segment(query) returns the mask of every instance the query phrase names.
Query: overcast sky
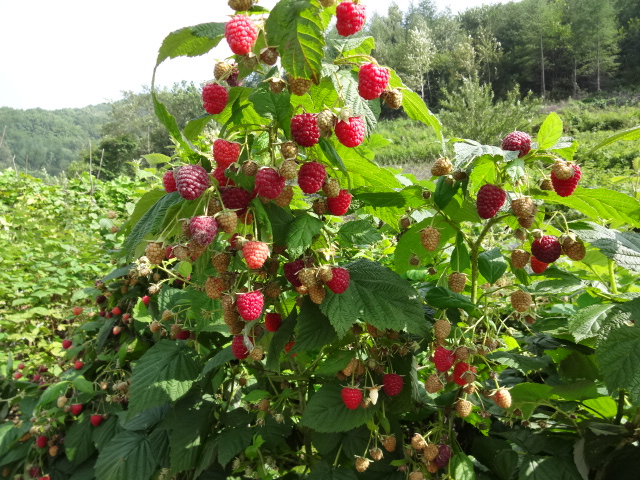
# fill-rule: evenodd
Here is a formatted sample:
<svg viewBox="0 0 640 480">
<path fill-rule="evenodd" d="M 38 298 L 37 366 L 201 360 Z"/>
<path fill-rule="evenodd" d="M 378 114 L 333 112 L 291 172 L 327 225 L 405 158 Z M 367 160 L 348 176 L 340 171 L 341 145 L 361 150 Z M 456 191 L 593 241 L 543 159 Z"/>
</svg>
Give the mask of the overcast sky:
<svg viewBox="0 0 640 480">
<path fill-rule="evenodd" d="M 184 0 L 180 2 L 164 0 L 111 0 L 103 3 L 86 0 L 0 0 L 0 106 L 24 109 L 33 108 L 55 109 L 69 107 L 79 107 L 119 99 L 123 90 L 141 91 L 141 85 L 149 85 L 158 50 L 164 38 L 171 32 L 180 28 L 201 23 L 226 21 L 231 11 L 226 0 Z M 158 68 L 157 84 L 169 86 L 181 80 L 200 82 L 212 78 L 212 64 L 230 54 L 224 45 L 201 57 L 168 59 Z M 477 5 L 495 3 L 499 0 L 435 0 L 440 9 L 450 6 L 455 13 Z M 379 0 L 362 0 L 368 9 L 385 14 L 391 2 Z M 395 0 L 401 9 L 406 11 L 412 0 Z M 259 0 L 258 4 L 271 9 L 277 0 Z"/>
</svg>

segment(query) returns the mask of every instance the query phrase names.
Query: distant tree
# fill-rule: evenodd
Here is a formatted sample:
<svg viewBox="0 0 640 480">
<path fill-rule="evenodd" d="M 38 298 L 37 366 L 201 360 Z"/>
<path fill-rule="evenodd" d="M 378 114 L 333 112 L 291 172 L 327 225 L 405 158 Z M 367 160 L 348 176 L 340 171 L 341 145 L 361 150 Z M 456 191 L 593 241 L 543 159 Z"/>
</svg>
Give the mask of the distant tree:
<svg viewBox="0 0 640 480">
<path fill-rule="evenodd" d="M 617 10 L 617 19 L 620 26 L 619 61 L 621 68 L 619 73 L 624 83 L 634 86 L 640 85 L 640 1 L 636 0 L 617 0 L 616 4 Z"/>
<path fill-rule="evenodd" d="M 431 92 L 429 74 L 435 54 L 435 45 L 433 41 L 431 32 L 424 20 L 408 31 L 403 65 L 403 69 L 406 73 L 405 80 L 410 87 L 419 90 L 422 98 L 425 99 L 425 92 L 424 87 L 426 82 L 428 91 Z"/>
<path fill-rule="evenodd" d="M 138 143 L 134 136 L 128 135 L 120 135 L 116 137 L 105 137 L 100 140 L 96 146 L 83 152 L 83 161 L 88 170 L 89 163 L 91 166 L 91 171 L 93 175 L 98 176 L 102 179 L 112 179 L 121 174 L 128 174 L 127 167 L 127 163 L 137 158 Z M 74 169 L 78 169 L 78 165 L 74 165 Z"/>
<path fill-rule="evenodd" d="M 389 7 L 386 17 L 375 13 L 372 18 L 367 28 L 367 34 L 373 36 L 376 40 L 374 55 L 380 64 L 388 65 L 396 69 L 401 65 L 406 43 L 406 34 L 403 13 L 394 1 Z"/>
<path fill-rule="evenodd" d="M 474 40 L 474 49 L 476 53 L 477 61 L 481 74 L 481 75 L 486 82 L 491 83 L 492 79 L 492 71 L 494 66 L 498 64 L 503 54 L 502 47 L 500 43 L 486 27 L 480 27 L 476 33 Z"/>
</svg>

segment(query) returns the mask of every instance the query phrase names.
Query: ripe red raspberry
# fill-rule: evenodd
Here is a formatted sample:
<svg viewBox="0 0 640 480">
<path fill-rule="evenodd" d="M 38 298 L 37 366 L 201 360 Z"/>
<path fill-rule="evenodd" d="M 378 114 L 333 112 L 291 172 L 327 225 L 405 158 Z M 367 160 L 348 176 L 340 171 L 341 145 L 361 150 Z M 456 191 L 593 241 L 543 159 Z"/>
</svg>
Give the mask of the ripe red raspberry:
<svg viewBox="0 0 640 480">
<path fill-rule="evenodd" d="M 329 211 L 332 215 L 340 216 L 345 214 L 348 210 L 351 203 L 352 196 L 347 189 L 341 189 L 339 195 L 335 197 L 326 199 L 327 206 Z"/>
<path fill-rule="evenodd" d="M 230 210 L 235 210 L 237 215 L 240 216 L 245 213 L 251 200 L 251 193 L 244 189 L 239 187 L 229 187 L 222 190 L 221 197 L 224 207 Z"/>
<path fill-rule="evenodd" d="M 175 176 L 177 190 L 182 197 L 188 200 L 193 200 L 198 198 L 210 185 L 209 177 L 206 170 L 201 165 L 187 165 L 180 167 Z"/>
<path fill-rule="evenodd" d="M 365 9 L 365 5 L 353 3 L 351 0 L 341 2 L 337 7 L 336 12 L 337 21 L 336 28 L 340 36 L 349 36 L 354 34 L 361 30 L 364 25 L 366 18 Z"/>
<path fill-rule="evenodd" d="M 218 166 L 225 169 L 238 160 L 241 148 L 241 144 L 234 142 L 230 142 L 226 140 L 218 138 L 213 142 L 213 157 Z"/>
<path fill-rule="evenodd" d="M 451 458 L 452 454 L 451 448 L 447 445 L 438 445 L 438 453 L 436 457 L 433 461 L 434 465 L 440 468 L 445 468 L 449 462 L 450 458 Z"/>
<path fill-rule="evenodd" d="M 164 188 L 165 188 L 166 193 L 169 193 L 177 191 L 176 181 L 174 177 L 174 173 L 172 170 L 168 170 L 170 171 L 165 172 L 162 179 Z"/>
<path fill-rule="evenodd" d="M 334 293 L 339 294 L 344 293 L 347 289 L 349 285 L 350 281 L 350 275 L 348 270 L 344 268 L 340 267 L 336 267 L 331 270 L 332 276 L 331 280 L 326 282 L 327 287 Z"/>
<path fill-rule="evenodd" d="M 221 113 L 224 109 L 228 101 L 228 93 L 226 89 L 219 84 L 209 83 L 204 86 L 202 92 L 202 97 L 203 107 L 207 113 L 212 115 Z"/>
<path fill-rule="evenodd" d="M 562 180 L 557 177 L 552 170 L 551 175 L 551 180 L 553 188 L 558 195 L 562 197 L 566 197 L 571 195 L 575 190 L 581 177 L 581 172 L 580 167 L 576 164 L 572 165 L 574 171 L 572 176 L 566 180 Z"/>
<path fill-rule="evenodd" d="M 243 359 L 247 358 L 249 354 L 249 350 L 247 348 L 244 343 L 244 335 L 234 335 L 231 346 L 232 353 L 236 359 Z"/>
<path fill-rule="evenodd" d="M 259 291 L 252 291 L 252 292 L 237 294 L 236 306 L 239 314 L 246 322 L 257 319 L 261 315 L 264 304 L 264 299 L 263 294 Z"/>
<path fill-rule="evenodd" d="M 282 323 L 282 316 L 278 313 L 269 313 L 265 315 L 265 329 L 270 332 L 276 332 L 280 327 Z"/>
<path fill-rule="evenodd" d="M 97 427 L 102 423 L 103 419 L 102 415 L 98 414 L 95 414 L 90 416 L 90 420 L 91 424 L 95 427 Z"/>
<path fill-rule="evenodd" d="M 527 133 L 519 131 L 513 131 L 506 136 L 503 140 L 502 145 L 502 150 L 512 151 L 516 151 L 520 152 L 518 156 L 519 158 L 524 156 L 530 152 L 531 148 L 531 137 Z"/>
<path fill-rule="evenodd" d="M 543 262 L 539 260 L 533 256 L 531 256 L 530 260 L 530 264 L 531 268 L 534 273 L 539 274 L 543 273 L 547 268 L 548 264 Z"/>
<path fill-rule="evenodd" d="M 479 216 L 483 219 L 488 219 L 494 217 L 506 201 L 507 195 L 505 191 L 496 185 L 488 184 L 484 184 L 479 190 L 477 196 L 477 201 L 476 205 Z"/>
<path fill-rule="evenodd" d="M 189 225 L 190 232 L 194 241 L 201 245 L 208 245 L 212 242 L 218 231 L 218 226 L 214 217 L 208 216 L 198 216 L 191 218 Z"/>
<path fill-rule="evenodd" d="M 306 266 L 303 260 L 299 259 L 292 262 L 285 263 L 283 266 L 285 278 L 291 283 L 294 288 L 303 286 L 298 277 L 298 273 Z"/>
<path fill-rule="evenodd" d="M 84 364 L 83 361 L 79 360 L 76 360 L 74 364 L 74 368 L 75 370 L 79 370 L 83 368 Z"/>
<path fill-rule="evenodd" d="M 392 396 L 398 395 L 403 389 L 403 377 L 397 374 L 391 373 L 383 375 L 382 382 L 384 391 L 387 395 Z"/>
<path fill-rule="evenodd" d="M 463 386 L 469 383 L 465 377 L 464 373 L 469 372 L 476 373 L 476 367 L 472 366 L 465 362 L 459 362 L 455 364 L 453 375 L 453 378 L 456 384 Z"/>
<path fill-rule="evenodd" d="M 298 174 L 298 184 L 304 193 L 311 194 L 318 192 L 322 187 L 326 178 L 326 169 L 323 164 L 316 162 L 306 162 L 300 168 Z"/>
<path fill-rule="evenodd" d="M 362 390 L 355 388 L 347 387 L 343 387 L 341 393 L 341 395 L 343 402 L 348 409 L 353 410 L 357 409 L 362 401 L 363 395 Z"/>
<path fill-rule="evenodd" d="M 286 352 L 284 353 L 289 353 L 291 350 L 295 345 L 295 341 L 289 341 L 284 345 L 283 350 Z M 298 354 L 294 354 L 292 356 L 294 357 Z"/>
<path fill-rule="evenodd" d="M 270 199 L 276 198 L 282 191 L 285 185 L 285 179 L 274 169 L 270 167 L 262 168 L 257 172 L 255 179 L 255 185 L 254 194 Z"/>
<path fill-rule="evenodd" d="M 299 114 L 292 117 L 290 125 L 291 133 L 294 140 L 299 146 L 310 147 L 318 143 L 320 136 L 320 131 L 317 122 L 316 115 L 311 113 L 302 113 L 304 114 Z"/>
<path fill-rule="evenodd" d="M 225 169 L 219 166 L 212 171 L 211 175 L 217 182 L 219 187 L 235 186 L 235 182 L 225 175 Z"/>
<path fill-rule="evenodd" d="M 71 414 L 76 416 L 80 414 L 82 412 L 83 408 L 83 404 L 73 404 L 72 406 L 71 404 L 70 410 Z"/>
<path fill-rule="evenodd" d="M 389 70 L 372 63 L 362 65 L 358 73 L 358 77 L 359 81 L 358 86 L 359 95 L 366 100 L 373 100 L 379 98 L 388 85 L 390 74 Z"/>
<path fill-rule="evenodd" d="M 351 148 L 360 145 L 364 139 L 366 131 L 364 120 L 360 117 L 350 117 L 348 121 L 338 121 L 335 128 L 335 134 L 339 141 L 344 145 Z"/>
<path fill-rule="evenodd" d="M 244 15 L 235 15 L 227 23 L 225 27 L 225 37 L 232 52 L 237 55 L 245 55 L 251 52 L 258 35 L 258 29 L 248 16 Z"/>
<path fill-rule="evenodd" d="M 251 269 L 257 269 L 261 267 L 269 256 L 269 247 L 264 243 L 256 241 L 248 241 L 242 248 L 243 255 L 248 267 Z"/>
<path fill-rule="evenodd" d="M 441 372 L 446 372 L 452 367 L 456 360 L 454 352 L 450 350 L 443 347 L 437 347 L 434 353 L 432 358 L 434 363 L 437 370 Z"/>
<path fill-rule="evenodd" d="M 64 339 L 62 342 L 62 348 L 66 350 L 67 349 L 71 348 L 72 344 L 72 341 L 67 339 Z"/>
<path fill-rule="evenodd" d="M 543 236 L 534 240 L 531 245 L 531 253 L 536 259 L 547 264 L 555 262 L 559 257 L 562 251 L 562 247 L 559 241 L 555 236 L 547 235 L 548 236 Z"/>
<path fill-rule="evenodd" d="M 46 436 L 42 435 L 41 435 L 36 438 L 36 445 L 38 448 L 42 448 L 46 447 L 48 440 Z"/>
</svg>

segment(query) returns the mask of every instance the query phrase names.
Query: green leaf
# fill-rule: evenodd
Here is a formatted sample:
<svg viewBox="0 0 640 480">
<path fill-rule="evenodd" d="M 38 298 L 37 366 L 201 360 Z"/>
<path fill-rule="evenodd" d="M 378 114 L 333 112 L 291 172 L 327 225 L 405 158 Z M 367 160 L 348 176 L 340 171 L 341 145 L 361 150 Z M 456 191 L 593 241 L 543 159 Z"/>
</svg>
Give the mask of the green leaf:
<svg viewBox="0 0 640 480">
<path fill-rule="evenodd" d="M 452 184 L 448 183 L 448 178 L 445 176 L 441 176 L 438 180 L 436 184 L 436 188 L 434 192 L 433 199 L 435 204 L 442 210 L 446 208 L 446 207 L 453 198 L 458 190 L 460 186 L 460 182 L 456 182 Z"/>
<path fill-rule="evenodd" d="M 95 448 L 92 440 L 93 430 L 93 426 L 90 421 L 90 416 L 88 413 L 83 415 L 73 423 L 67 432 L 65 439 L 65 450 L 67 458 L 76 466 L 80 464 L 93 455 Z"/>
<path fill-rule="evenodd" d="M 536 408 L 538 403 L 549 399 L 550 398 L 553 387 L 544 384 L 522 383 L 513 387 L 510 391 L 512 399 L 512 406 L 510 407 L 512 410 L 518 408 L 521 410 L 523 418 L 528 419 Z"/>
<path fill-rule="evenodd" d="M 86 393 L 93 394 L 94 390 L 93 383 L 87 380 L 81 374 L 79 376 L 73 379 L 73 384 L 80 392 Z"/>
<path fill-rule="evenodd" d="M 265 81 L 253 91 L 247 99 L 253 103 L 253 107 L 257 114 L 263 117 L 276 122 L 276 125 L 284 125 L 289 119 L 290 95 L 287 91 L 276 95 L 271 92 L 269 87 Z"/>
<path fill-rule="evenodd" d="M 347 56 L 358 55 L 370 55 L 375 45 L 374 37 L 357 36 L 359 37 L 336 38 L 332 38 L 329 40 L 330 46 L 336 50 L 341 55 Z"/>
<path fill-rule="evenodd" d="M 272 230 L 274 244 L 279 245 L 286 245 L 289 229 L 295 218 L 289 211 L 272 203 L 264 205 L 264 209 L 268 215 Z"/>
<path fill-rule="evenodd" d="M 349 173 L 340 156 L 330 141 L 323 137 L 324 138 L 320 138 L 319 143 L 321 150 L 332 165 L 340 170 L 344 174 L 348 177 Z"/>
<path fill-rule="evenodd" d="M 129 406 L 129 415 L 131 416 L 152 406 L 160 405 L 166 402 L 175 401 L 186 394 L 197 377 L 199 372 L 198 366 L 192 355 L 192 350 L 186 347 L 184 343 L 167 340 L 162 340 L 147 351 L 133 368 L 131 388 L 130 387 L 131 398 Z"/>
<path fill-rule="evenodd" d="M 53 402 L 66 391 L 70 384 L 71 383 L 67 381 L 63 381 L 49 386 L 42 394 L 36 406 L 43 405 L 47 405 Z"/>
<path fill-rule="evenodd" d="M 459 272 L 463 272 L 469 268 L 470 268 L 470 256 L 466 244 L 464 240 L 464 236 L 460 231 L 456 237 L 455 247 L 451 255 L 450 262 L 450 266 L 452 271 Z"/>
<path fill-rule="evenodd" d="M 610 331 L 607 337 L 598 344 L 595 355 L 596 361 L 600 366 L 605 383 L 611 392 L 617 389 L 627 389 L 635 403 L 640 402 L 640 328 L 623 326 Z"/>
<path fill-rule="evenodd" d="M 202 377 L 211 371 L 227 363 L 235 358 L 233 354 L 230 346 L 221 350 L 213 357 L 206 363 L 201 375 Z"/>
<path fill-rule="evenodd" d="M 296 309 L 294 308 L 286 319 L 284 319 L 282 324 L 278 330 L 273 336 L 270 343 L 267 356 L 266 367 L 269 370 L 280 372 L 280 356 L 283 351 L 284 345 L 290 341 L 296 325 L 296 321 L 298 313 Z"/>
<path fill-rule="evenodd" d="M 563 123 L 559 116 L 555 112 L 551 112 L 546 118 L 540 128 L 537 137 L 538 149 L 548 149 L 554 146 L 562 136 L 563 128 Z"/>
<path fill-rule="evenodd" d="M 184 150 L 185 152 L 194 153 L 191 147 L 184 139 L 181 132 L 175 117 L 170 114 L 165 106 L 157 97 L 155 91 L 152 91 L 152 98 L 155 114 L 159 121 L 164 125 L 171 136 Z"/>
<path fill-rule="evenodd" d="M 370 245 L 382 240 L 382 234 L 375 228 L 371 224 L 368 220 L 354 220 L 343 224 L 338 232 L 338 237 L 344 242 L 351 246 L 359 246 Z"/>
<path fill-rule="evenodd" d="M 217 438 L 218 452 L 218 460 L 221 466 L 225 466 L 237 455 L 251 444 L 253 436 L 251 430 L 244 428 L 230 428 L 223 430 Z"/>
<path fill-rule="evenodd" d="M 377 263 L 365 259 L 361 259 L 344 266 L 350 273 L 350 283 L 348 289 L 342 294 L 328 293 L 321 307 L 322 311 L 329 319 L 341 338 L 346 333 L 355 320 L 359 318 L 382 330 L 387 328 L 400 331 L 406 328 L 409 333 L 425 334 L 426 326 L 422 304 L 417 293 L 409 284 L 393 271 Z"/>
<path fill-rule="evenodd" d="M 296 258 L 304 253 L 310 247 L 313 242 L 313 238 L 320 233 L 325 224 L 316 217 L 307 214 L 303 214 L 291 223 L 287 237 L 286 245 L 288 246 L 288 250 L 292 258 Z"/>
<path fill-rule="evenodd" d="M 487 355 L 487 358 L 503 365 L 514 368 L 526 374 L 533 371 L 537 371 L 544 368 L 549 365 L 549 362 L 541 358 L 522 355 L 501 351 L 496 351 Z"/>
<path fill-rule="evenodd" d="M 314 430 L 327 433 L 348 431 L 356 428 L 368 422 L 373 417 L 381 402 L 375 406 L 371 405 L 368 409 L 359 408 L 352 410 L 347 409 L 341 397 L 342 386 L 335 384 L 325 384 L 316 392 L 311 397 L 303 414 L 301 424 Z"/>
<path fill-rule="evenodd" d="M 530 455 L 526 455 L 523 460 L 520 469 L 518 480 L 582 480 L 581 476 L 577 470 L 571 457 L 545 457 Z"/>
<path fill-rule="evenodd" d="M 476 192 L 483 185 L 487 183 L 495 184 L 497 176 L 496 156 L 488 155 L 483 155 L 474 161 L 473 169 L 469 176 L 469 182 L 472 187 L 472 191 Z M 465 150 L 465 155 L 469 154 Z M 467 145 L 465 144 L 455 144 L 458 145 Z"/>
<path fill-rule="evenodd" d="M 479 270 L 482 275 L 489 283 L 493 284 L 499 280 L 505 272 L 508 266 L 499 248 L 496 248 L 479 254 L 478 263 Z"/>
<path fill-rule="evenodd" d="M 476 478 L 473 463 L 469 457 L 463 452 L 458 452 L 451 458 L 450 462 L 450 470 L 452 478 L 456 480 L 475 480 Z"/>
<path fill-rule="evenodd" d="M 581 380 L 569 383 L 557 385 L 553 387 L 552 394 L 562 398 L 562 399 L 576 401 L 582 401 L 588 399 L 593 399 L 600 396 L 597 390 L 597 386 L 595 382 L 591 380 Z"/>
<path fill-rule="evenodd" d="M 114 416 L 110 416 L 107 420 L 105 420 L 96 428 L 93 431 L 92 439 L 99 451 L 102 451 L 106 445 L 110 442 L 113 437 L 122 431 L 122 429 L 119 425 L 118 417 Z"/>
<path fill-rule="evenodd" d="M 151 444 L 147 435 L 139 432 L 123 431 L 114 437 L 100 453 L 96 462 L 95 469 L 96 480 L 118 480 L 147 479 L 155 472 L 156 464 Z"/>
<path fill-rule="evenodd" d="M 143 157 L 149 164 L 154 165 L 162 163 L 170 163 L 172 159 L 168 156 L 162 154 L 156 153 L 151 153 L 153 154 L 142 155 L 142 159 Z"/>
<path fill-rule="evenodd" d="M 206 23 L 180 29 L 171 33 L 164 39 L 159 51 L 156 63 L 156 67 L 168 58 L 175 58 L 181 56 L 187 56 L 192 57 L 202 55 L 208 52 L 217 45 L 224 37 L 225 23 Z"/>
<path fill-rule="evenodd" d="M 408 117 L 432 127 L 439 141 L 443 142 L 442 125 L 436 116 L 430 111 L 422 98 L 416 93 L 407 88 L 402 82 L 395 72 L 391 69 L 390 87 L 403 87 L 402 93 L 403 95 L 403 108 Z"/>
<path fill-rule="evenodd" d="M 617 305 L 613 304 L 595 304 L 579 310 L 570 320 L 568 324 L 568 330 L 573 335 L 577 342 L 579 342 L 585 339 L 598 336 L 601 329 L 607 322 L 607 316 L 611 310 Z"/>
<path fill-rule="evenodd" d="M 616 230 L 607 228 L 590 222 L 582 222 L 572 224 L 573 229 L 581 239 L 589 243 L 600 250 L 606 257 L 614 261 L 619 265 L 636 273 L 640 273 L 640 235 L 636 232 L 620 232 Z"/>
<path fill-rule="evenodd" d="M 277 3 L 270 13 L 266 23 L 267 41 L 269 45 L 275 45 L 280 53 L 282 66 L 287 72 L 295 78 L 306 78 L 318 83 L 321 76 L 322 61 L 325 47 L 324 32 L 328 26 L 331 16 L 329 12 L 324 10 L 318 3 L 307 0 L 284 0 Z"/>
<path fill-rule="evenodd" d="M 608 396 L 600 396 L 602 397 L 587 399 L 582 402 L 585 406 L 591 409 L 599 414 L 604 418 L 612 418 L 616 416 L 618 408 L 617 404 L 615 400 Z"/>
<path fill-rule="evenodd" d="M 519 462 L 518 455 L 507 441 L 501 440 L 491 437 L 486 437 L 479 441 L 473 442 L 472 451 L 473 456 L 501 480 L 510 480 L 517 468 Z"/>
<path fill-rule="evenodd" d="M 292 353 L 303 351 L 319 349 L 337 340 L 337 335 L 329 320 L 321 311 L 319 306 L 312 302 L 308 296 L 305 296 L 297 319 L 296 328 L 296 342 L 294 347 Z"/>
<path fill-rule="evenodd" d="M 467 296 L 453 292 L 447 288 L 441 287 L 434 287 L 428 291 L 425 297 L 427 304 L 438 309 L 459 308 L 464 310 L 471 314 L 476 311 L 476 306 Z"/>
<path fill-rule="evenodd" d="M 583 155 L 587 156 L 597 150 L 601 148 L 609 145 L 618 141 L 629 141 L 636 140 L 640 139 L 640 125 L 615 134 L 609 137 L 594 147 L 588 152 Z"/>
<path fill-rule="evenodd" d="M 162 190 L 151 190 L 143 195 L 137 202 L 133 211 L 125 224 L 121 228 L 119 233 L 126 235 L 130 232 L 133 226 L 142 218 L 144 214 L 158 202 L 162 198 L 167 194 Z"/>
<path fill-rule="evenodd" d="M 324 460 L 323 460 L 316 463 L 312 468 L 311 472 L 308 477 L 308 480 L 357 480 L 358 478 L 354 469 L 343 467 L 333 467 Z"/>
</svg>

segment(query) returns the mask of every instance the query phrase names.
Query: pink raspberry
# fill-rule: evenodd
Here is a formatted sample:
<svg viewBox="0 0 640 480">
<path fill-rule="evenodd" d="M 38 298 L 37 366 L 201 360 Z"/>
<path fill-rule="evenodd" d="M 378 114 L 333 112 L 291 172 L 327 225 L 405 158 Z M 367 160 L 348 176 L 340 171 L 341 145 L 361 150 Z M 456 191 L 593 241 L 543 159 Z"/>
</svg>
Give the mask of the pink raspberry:
<svg viewBox="0 0 640 480">
<path fill-rule="evenodd" d="M 543 236 L 534 240 L 531 245 L 531 254 L 539 261 L 548 264 L 555 262 L 559 257 L 562 251 L 562 247 L 559 241 L 555 236 L 547 235 L 548 236 Z"/>
<path fill-rule="evenodd" d="M 566 197 L 571 195 L 575 190 L 581 177 L 581 171 L 579 165 L 575 164 L 572 165 L 574 172 L 573 176 L 568 179 L 564 180 L 558 178 L 552 170 L 551 175 L 551 180 L 553 188 L 558 195 L 562 197 Z"/>
<path fill-rule="evenodd" d="M 352 199 L 352 196 L 347 189 L 342 189 L 337 197 L 329 198 L 326 199 L 327 207 L 329 211 L 332 215 L 341 216 L 345 214 L 348 210 Z"/>
<path fill-rule="evenodd" d="M 332 279 L 326 282 L 327 287 L 335 294 L 339 294 L 344 293 L 347 289 L 350 283 L 350 275 L 348 270 L 344 268 L 340 267 L 336 267 L 331 269 L 332 275 Z"/>
<path fill-rule="evenodd" d="M 285 178 L 279 175 L 279 173 L 274 169 L 270 167 L 262 168 L 257 172 L 255 178 L 255 186 L 254 190 L 256 195 L 259 195 L 268 199 L 275 199 L 281 192 L 285 185 Z"/>
<path fill-rule="evenodd" d="M 249 268 L 253 270 L 258 269 L 264 264 L 269 255 L 269 248 L 265 243 L 257 241 L 249 241 L 242 247 L 243 256 Z"/>
<path fill-rule="evenodd" d="M 202 92 L 202 97 L 203 107 L 208 114 L 218 114 L 223 111 L 228 101 L 228 93 L 226 89 L 220 85 L 213 83 L 209 83 L 204 86 Z"/>
<path fill-rule="evenodd" d="M 361 30 L 364 25 L 366 18 L 365 9 L 365 5 L 353 3 L 351 0 L 341 2 L 337 7 L 336 12 L 337 21 L 336 28 L 340 36 L 349 36 L 354 34 Z"/>
<path fill-rule="evenodd" d="M 231 178 L 226 177 L 225 172 L 225 168 L 219 166 L 214 169 L 211 175 L 218 183 L 219 187 L 232 186 L 236 184 Z"/>
<path fill-rule="evenodd" d="M 247 358 L 249 354 L 249 350 L 247 348 L 244 343 L 244 335 L 234 335 L 231 346 L 232 353 L 236 359 L 243 359 Z"/>
<path fill-rule="evenodd" d="M 218 166 L 225 169 L 238 160 L 241 148 L 241 144 L 234 142 L 230 142 L 226 140 L 218 138 L 213 142 L 213 157 Z"/>
<path fill-rule="evenodd" d="M 200 245 L 209 245 L 217 233 L 218 227 L 216 220 L 210 216 L 197 216 L 190 219 L 189 227 L 193 240 Z"/>
<path fill-rule="evenodd" d="M 263 294 L 259 291 L 251 291 L 253 292 L 243 293 L 237 295 L 236 306 L 239 314 L 242 319 L 248 322 L 256 319 L 260 317 L 264 304 L 264 299 Z"/>
<path fill-rule="evenodd" d="M 258 34 L 258 29 L 248 16 L 244 15 L 235 15 L 227 23 L 225 27 L 225 37 L 232 52 L 237 55 L 246 55 L 250 53 L 257 38 Z"/>
<path fill-rule="evenodd" d="M 316 115 L 311 113 L 302 113 L 304 114 L 299 114 L 292 117 L 290 125 L 291 133 L 294 140 L 299 146 L 310 147 L 318 143 L 320 136 L 320 132 L 317 121 Z"/>
<path fill-rule="evenodd" d="M 304 193 L 311 194 L 318 192 L 322 187 L 326 178 L 326 169 L 324 165 L 317 162 L 307 162 L 302 165 L 298 173 L 298 184 Z"/>
<path fill-rule="evenodd" d="M 464 373 L 469 372 L 476 373 L 476 367 L 472 366 L 465 362 L 459 362 L 455 364 L 453 374 L 453 378 L 456 384 L 463 386 L 469 383 L 464 377 Z"/>
<path fill-rule="evenodd" d="M 488 219 L 495 216 L 505 202 L 507 195 L 505 191 L 496 185 L 488 184 L 484 184 L 478 191 L 476 204 L 478 213 L 481 219 Z"/>
<path fill-rule="evenodd" d="M 335 134 L 338 139 L 344 146 L 352 148 L 361 144 L 365 137 L 366 130 L 364 122 L 361 117 L 350 117 L 348 121 L 338 121 L 335 127 Z"/>
<path fill-rule="evenodd" d="M 530 152 L 531 148 L 531 137 L 527 133 L 519 131 L 513 131 L 507 135 L 504 139 L 502 143 L 502 149 L 509 151 L 516 151 L 520 152 L 518 156 L 519 158 L 524 156 Z"/>
<path fill-rule="evenodd" d="M 229 187 L 223 189 L 221 193 L 221 199 L 225 208 L 232 210 L 236 210 L 236 212 L 239 216 L 245 213 L 251 200 L 251 194 L 242 188 L 238 187 Z"/>
<path fill-rule="evenodd" d="M 168 170 L 170 171 L 165 172 L 162 179 L 164 188 L 165 188 L 166 193 L 169 193 L 177 191 L 176 181 L 174 176 L 174 172 L 172 170 Z"/>
<path fill-rule="evenodd" d="M 441 372 L 445 372 L 449 370 L 455 363 L 456 359 L 454 352 L 443 347 L 437 347 L 434 353 L 432 358 L 434 363 L 437 370 Z"/>
<path fill-rule="evenodd" d="M 201 165 L 187 165 L 180 167 L 175 176 L 177 190 L 182 197 L 188 200 L 193 200 L 199 197 L 210 185 L 209 177 L 206 170 Z"/>
<path fill-rule="evenodd" d="M 373 100 L 379 98 L 388 85 L 390 77 L 390 72 L 387 68 L 371 63 L 362 65 L 358 73 L 359 82 L 358 85 L 358 89 L 360 96 L 366 100 Z"/>
</svg>

